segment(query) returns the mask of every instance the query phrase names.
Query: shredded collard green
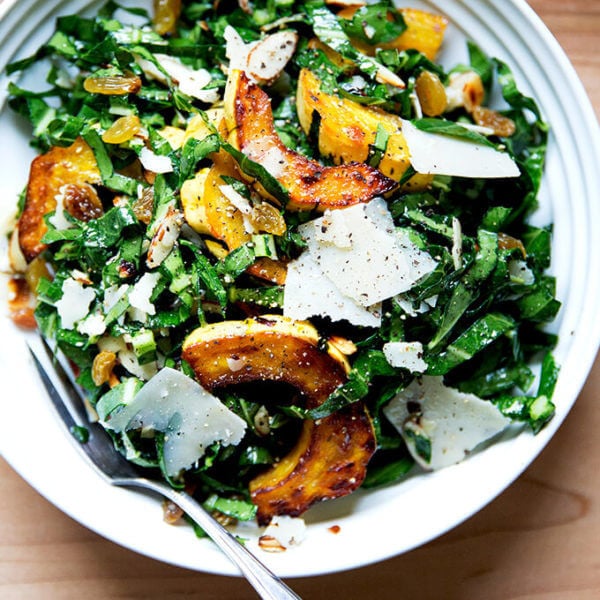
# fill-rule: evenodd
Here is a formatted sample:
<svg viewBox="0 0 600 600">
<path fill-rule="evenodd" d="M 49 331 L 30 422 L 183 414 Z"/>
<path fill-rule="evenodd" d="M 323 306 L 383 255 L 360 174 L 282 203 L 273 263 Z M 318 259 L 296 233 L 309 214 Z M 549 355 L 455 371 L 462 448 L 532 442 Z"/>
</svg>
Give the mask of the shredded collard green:
<svg viewBox="0 0 600 600">
<path fill-rule="evenodd" d="M 276 130 L 286 147 L 329 166 L 335 158 L 319 153 L 319 117 L 315 115 L 309 132 L 302 129 L 295 110 L 295 93 L 300 69 L 309 69 L 320 78 L 322 92 L 410 119 L 418 130 L 507 150 L 520 169 L 520 178 L 488 179 L 435 176 L 424 190 L 401 185 L 385 198 L 396 229 L 437 262 L 435 268 L 408 291 L 383 301 L 381 327 L 354 326 L 326 315 L 310 319 L 324 341 L 335 335 L 350 339 L 358 350 L 349 356 L 351 368 L 347 379 L 321 406 L 306 408 L 290 389 L 242 386 L 216 392 L 225 405 L 248 424 L 243 441 L 234 447 L 213 443 L 193 468 L 179 477 L 170 476 L 164 466 L 164 434 L 135 430 L 113 434 L 116 447 L 138 465 L 161 470 L 174 487 L 190 483 L 207 508 L 244 521 L 255 517 L 247 482 L 283 456 L 295 444 L 303 419 L 321 419 L 358 401 L 366 405 L 373 421 L 377 445 L 364 485 L 370 488 L 402 479 L 414 464 L 404 440 L 381 410 L 421 373 L 390 365 L 382 349 L 385 343 L 405 340 L 422 344 L 427 375 L 443 376 L 445 384 L 493 403 L 505 416 L 538 432 L 553 415 L 552 395 L 558 371 L 551 354 L 556 338 L 542 329 L 559 311 L 554 279 L 549 273 L 552 227 L 536 228 L 526 220 L 536 207 L 549 131 L 534 100 L 520 93 L 509 66 L 469 42 L 470 63 L 448 71 L 417 49 L 389 46 L 408 29 L 403 15 L 386 0 L 360 8 L 351 18 L 342 18 L 323 2 L 292 0 L 256 0 L 248 12 L 233 2 L 184 2 L 175 32 L 161 36 L 152 29 L 152 16 L 141 9 L 124 9 L 111 0 L 92 18 L 74 15 L 59 18 L 52 38 L 31 57 L 8 66 L 8 74 L 24 73 L 40 60 L 49 67 L 44 91 L 33 91 L 11 82 L 9 106 L 32 124 L 32 144 L 40 153 L 84 139 L 95 157 L 101 180 L 93 185 L 103 206 L 100 216 L 81 220 L 65 212 L 68 226 L 57 226 L 52 214 L 45 216 L 44 257 L 53 277 L 39 279 L 35 317 L 40 328 L 77 367 L 78 379 L 102 418 L 132 398 L 159 367 L 170 366 L 195 376 L 181 358 L 182 341 L 193 330 L 208 323 L 283 312 L 285 285 L 261 280 L 247 270 L 263 257 L 289 263 L 307 248 L 299 227 L 319 214 L 286 210 L 289 192 L 268 169 L 242 153 L 207 116 L 213 102 L 187 94 L 160 64 L 163 54 L 209 76 L 202 92 L 221 100 L 227 80 L 226 28 L 231 25 L 246 44 L 283 28 L 298 33 L 299 43 L 282 76 L 262 86 L 271 97 Z M 249 180 L 256 182 L 285 221 L 285 233 L 262 231 L 232 250 L 223 239 L 184 221 L 173 221 L 179 236 L 158 266 L 148 266 L 148 249 L 158 229 L 174 210 L 181 214 L 181 188 L 210 164 L 217 151 L 238 163 L 240 177 L 221 181 L 252 205 Z M 421 115 L 415 102 L 415 81 L 424 70 L 434 74 L 442 86 L 449 86 L 453 74 L 471 71 L 479 75 L 487 98 L 495 87 L 506 101 L 497 114 L 514 122 L 514 134 L 505 138 L 476 126 L 465 105 L 435 116 Z M 67 280 L 78 279 L 93 294 L 77 326 L 65 326 L 58 310 Z M 95 384 L 94 359 L 104 348 L 122 354 L 113 371 L 118 385 Z M 142 134 L 109 144 L 102 137 L 119 117 L 138 117 Z M 108 78 L 140 80 L 140 87 L 128 94 L 107 94 L 86 91 L 86 85 Z M 207 136 L 171 146 L 165 128 L 185 131 L 192 118 L 206 119 Z M 385 158 L 390 133 L 381 125 L 364 161 L 376 169 Z M 421 458 L 431 457 L 431 440 L 412 428 L 409 433 Z M 140 168 L 146 151 L 170 169 Z M 381 81 L 382 68 L 404 82 L 404 87 Z M 256 425 L 266 406 L 269 427 Z M 399 183 L 407 182 L 415 172 L 410 166 Z M 341 61 L 322 50 L 323 44 L 339 54 Z M 363 46 L 386 46 L 367 54 Z M 541 363 L 541 375 L 536 376 L 535 362 Z"/>
</svg>

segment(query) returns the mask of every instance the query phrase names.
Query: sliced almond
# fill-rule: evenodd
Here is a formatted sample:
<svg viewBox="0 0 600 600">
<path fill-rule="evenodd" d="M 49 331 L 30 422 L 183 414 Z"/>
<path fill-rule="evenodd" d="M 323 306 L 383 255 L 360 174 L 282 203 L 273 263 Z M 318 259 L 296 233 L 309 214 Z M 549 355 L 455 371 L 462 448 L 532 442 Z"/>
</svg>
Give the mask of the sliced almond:
<svg viewBox="0 0 600 600">
<path fill-rule="evenodd" d="M 269 35 L 255 45 L 248 54 L 246 72 L 257 81 L 267 83 L 272 83 L 280 76 L 283 70 L 295 52 L 298 41 L 298 36 L 296 32 L 291 30 L 285 30 Z"/>
<path fill-rule="evenodd" d="M 259 537 L 258 544 L 261 549 L 267 552 L 283 552 L 287 549 L 274 537 L 269 535 L 263 535 Z"/>
</svg>

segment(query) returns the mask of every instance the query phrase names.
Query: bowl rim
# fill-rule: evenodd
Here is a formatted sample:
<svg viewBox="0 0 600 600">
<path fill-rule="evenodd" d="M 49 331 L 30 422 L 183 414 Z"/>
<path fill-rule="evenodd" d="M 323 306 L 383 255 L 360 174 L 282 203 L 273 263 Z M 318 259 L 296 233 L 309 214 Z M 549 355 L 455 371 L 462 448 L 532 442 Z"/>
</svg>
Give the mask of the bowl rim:
<svg viewBox="0 0 600 600">
<path fill-rule="evenodd" d="M 567 406 L 555 418 L 523 462 L 513 469 L 500 483 L 496 482 L 492 495 L 484 494 L 481 502 L 472 504 L 445 527 L 440 527 L 434 536 L 417 541 L 398 552 L 387 552 L 375 553 L 350 563 L 345 566 L 338 564 L 332 568 L 313 568 L 304 572 L 292 571 L 275 558 L 270 565 L 275 571 L 286 576 L 297 577 L 327 574 L 364 566 L 410 550 L 452 529 L 474 514 L 491 501 L 519 477 L 544 448 L 567 415 L 583 386 L 595 359 L 600 342 L 600 319 L 583 338 L 582 346 L 578 348 L 578 379 L 571 384 L 572 395 Z M 584 88 L 568 58 L 556 39 L 530 6 L 523 0 L 489 0 L 485 3 L 493 9 L 520 15 L 535 32 L 553 62 L 560 66 L 560 74 L 570 87 L 577 104 L 577 109 L 587 124 L 587 134 L 591 142 L 590 151 L 595 154 L 595 163 L 600 166 L 600 128 L 591 103 Z M 9 464 L 34 488 L 63 511 L 89 528 L 119 544 L 157 559 L 177 565 L 213 573 L 237 575 L 231 567 L 217 561 L 214 568 L 200 569 L 196 566 L 178 561 L 170 561 L 168 557 L 141 549 L 138 544 L 126 540 L 118 539 L 90 523 L 81 521 L 71 507 L 66 506 L 47 493 L 39 479 L 24 471 L 22 462 L 2 445 L 2 436 L 0 436 L 0 450 Z M 0 5 L 0 27 L 9 20 L 20 19 L 31 10 L 15 0 L 4 0 Z M 455 0 L 455 4 L 468 5 L 467 0 Z M 441 11 L 445 3 L 440 1 L 429 4 L 438 4 Z M 80 0 L 80 3 L 92 4 L 89 0 Z M 597 288 L 595 298 L 600 298 Z M 4 110 L 0 101 L 0 112 Z"/>
</svg>

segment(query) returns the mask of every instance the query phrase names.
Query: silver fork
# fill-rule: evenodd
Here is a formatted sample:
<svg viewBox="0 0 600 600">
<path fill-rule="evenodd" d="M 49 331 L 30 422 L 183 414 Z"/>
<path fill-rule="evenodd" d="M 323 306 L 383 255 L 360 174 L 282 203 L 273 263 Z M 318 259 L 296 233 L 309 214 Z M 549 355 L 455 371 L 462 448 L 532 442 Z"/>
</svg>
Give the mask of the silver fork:
<svg viewBox="0 0 600 600">
<path fill-rule="evenodd" d="M 98 423 L 90 423 L 79 392 L 45 340 L 40 337 L 40 343 L 28 344 L 35 365 L 51 400 L 63 423 L 81 453 L 88 458 L 93 468 L 109 484 L 122 487 L 141 488 L 154 492 L 172 501 L 203 529 L 224 553 L 239 569 L 263 600 L 301 600 L 298 596 L 278 577 L 261 562 L 199 504 L 191 495 L 174 489 L 164 483 L 141 476 L 137 469 L 116 450 L 109 435 Z M 89 434 L 87 440 L 82 443 L 77 442 L 72 434 L 76 427 L 85 427 Z"/>
</svg>

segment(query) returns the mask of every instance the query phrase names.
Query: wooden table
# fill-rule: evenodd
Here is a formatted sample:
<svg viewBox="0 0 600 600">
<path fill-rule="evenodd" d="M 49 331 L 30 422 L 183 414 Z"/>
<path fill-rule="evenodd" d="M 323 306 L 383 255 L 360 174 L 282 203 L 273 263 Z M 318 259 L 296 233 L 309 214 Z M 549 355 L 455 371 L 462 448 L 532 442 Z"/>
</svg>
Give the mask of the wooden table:
<svg viewBox="0 0 600 600">
<path fill-rule="evenodd" d="M 538 598 L 558 600 L 600 598 L 600 411 L 596 405 L 600 390 L 600 358 L 572 412 L 549 446 L 521 478 L 488 507 L 452 532 L 417 550 L 370 567 L 319 578 L 292 580 L 292 586 L 303 598 L 386 599 L 416 598 L 420 600 Z M 5 462 L 0 460 L 0 599 L 28 598 L 53 599 L 165 598 L 240 599 L 256 597 L 243 580 L 196 573 L 162 564 L 138 555 L 105 540 L 72 521 L 32 490 Z M 531 0 L 531 5 L 553 31 L 573 61 L 599 114 L 600 108 L 600 0 Z"/>
</svg>

